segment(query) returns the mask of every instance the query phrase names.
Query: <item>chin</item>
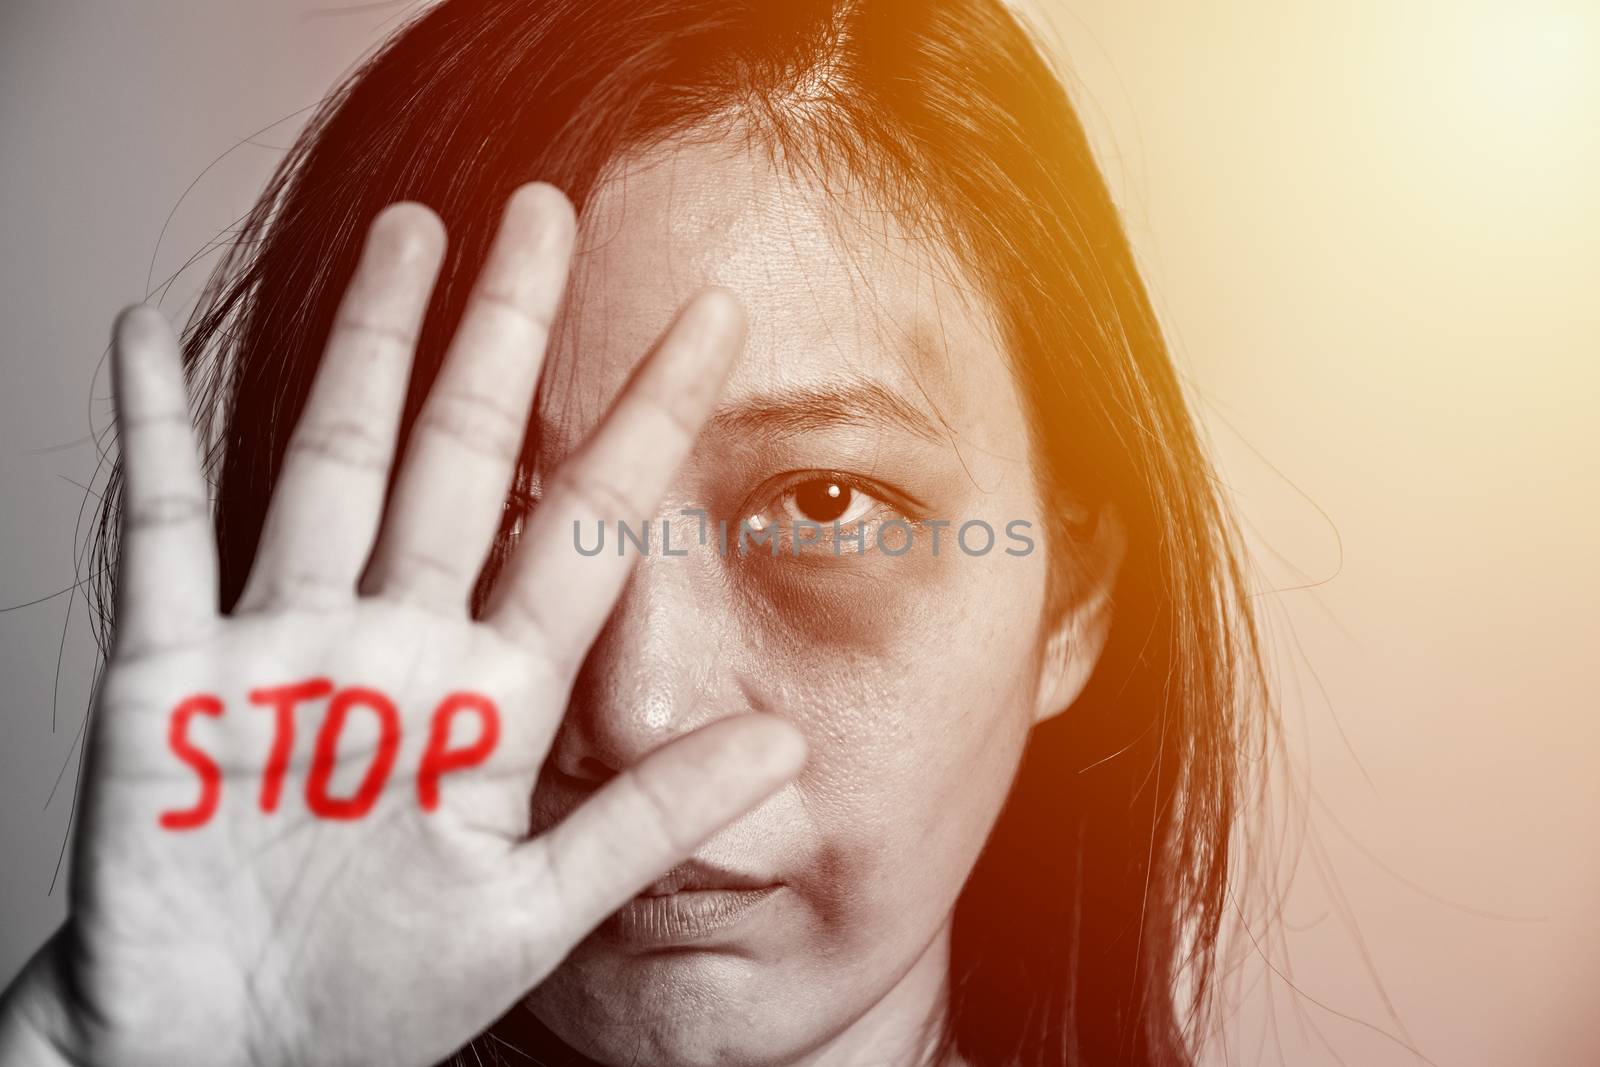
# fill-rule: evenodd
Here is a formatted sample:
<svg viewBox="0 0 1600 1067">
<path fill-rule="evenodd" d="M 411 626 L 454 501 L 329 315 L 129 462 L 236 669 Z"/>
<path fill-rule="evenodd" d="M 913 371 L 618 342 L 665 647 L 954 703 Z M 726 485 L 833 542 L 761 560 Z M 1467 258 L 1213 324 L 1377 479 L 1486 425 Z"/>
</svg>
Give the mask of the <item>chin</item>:
<svg viewBox="0 0 1600 1067">
<path fill-rule="evenodd" d="M 762 966 L 735 954 L 706 951 L 670 951 L 626 956 L 581 948 L 526 1000 L 527 1006 L 545 1027 L 577 1052 L 606 1067 L 646 1064 L 656 1067 L 758 1067 L 792 1061 L 815 1042 L 808 1039 L 804 997 L 778 994 L 766 987 L 778 976 L 761 974 Z"/>
<path fill-rule="evenodd" d="M 637 1064 L 655 1067 L 764 1067 L 793 1062 L 798 1056 L 769 1034 L 730 1034 L 724 1025 L 677 1020 L 649 1020 L 629 1031 L 567 1042 L 593 1062 L 611 1067 L 632 1067 Z"/>
</svg>

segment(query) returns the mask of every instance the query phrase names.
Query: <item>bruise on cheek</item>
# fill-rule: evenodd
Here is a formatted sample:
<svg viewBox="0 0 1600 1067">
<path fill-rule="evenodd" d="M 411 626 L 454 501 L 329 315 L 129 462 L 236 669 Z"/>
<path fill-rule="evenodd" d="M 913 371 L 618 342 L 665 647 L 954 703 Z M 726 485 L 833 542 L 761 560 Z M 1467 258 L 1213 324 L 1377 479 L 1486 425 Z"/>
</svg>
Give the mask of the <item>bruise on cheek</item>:
<svg viewBox="0 0 1600 1067">
<path fill-rule="evenodd" d="M 850 850 L 837 841 L 824 841 L 818 852 L 814 874 L 815 882 L 807 895 L 817 915 L 824 934 L 837 934 L 850 929 L 852 914 L 859 909 L 864 892 L 860 887 L 874 876 L 870 861 L 873 851 L 865 846 Z"/>
</svg>

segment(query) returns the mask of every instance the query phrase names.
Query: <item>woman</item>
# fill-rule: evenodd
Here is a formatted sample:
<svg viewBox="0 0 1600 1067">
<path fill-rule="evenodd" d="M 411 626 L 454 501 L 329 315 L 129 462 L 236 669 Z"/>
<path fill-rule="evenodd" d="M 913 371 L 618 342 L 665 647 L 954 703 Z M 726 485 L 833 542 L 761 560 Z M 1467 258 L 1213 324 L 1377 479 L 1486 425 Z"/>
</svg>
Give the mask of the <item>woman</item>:
<svg viewBox="0 0 1600 1067">
<path fill-rule="evenodd" d="M 1244 737 L 1258 668 L 1233 540 L 1119 222 L 1063 88 L 999 0 L 445 2 L 416 18 L 330 98 L 281 168 L 187 331 L 181 359 L 206 444 L 203 466 L 191 459 L 178 345 L 156 314 L 134 310 L 118 320 L 114 361 L 122 462 L 115 642 L 100 692 L 69 920 L 7 994 L 4 1048 L 42 1063 L 431 1063 L 459 1050 L 512 1062 L 1158 1064 L 1188 1062 L 1208 995 Z"/>
</svg>

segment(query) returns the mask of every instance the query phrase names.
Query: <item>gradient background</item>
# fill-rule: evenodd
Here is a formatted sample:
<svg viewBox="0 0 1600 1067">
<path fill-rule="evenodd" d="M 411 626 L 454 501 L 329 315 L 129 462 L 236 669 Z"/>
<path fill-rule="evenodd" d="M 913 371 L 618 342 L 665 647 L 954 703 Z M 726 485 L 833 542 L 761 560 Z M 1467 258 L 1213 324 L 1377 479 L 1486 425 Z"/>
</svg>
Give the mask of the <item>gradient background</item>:
<svg viewBox="0 0 1600 1067">
<path fill-rule="evenodd" d="M 1600 503 L 1600 298 L 1600 0 L 1206 0 L 1025 0 L 1051 48 L 1062 57 L 1250 541 L 1283 719 L 1283 746 L 1230 945 L 1232 998 L 1206 1062 L 1389 1065 L 1432 1061 L 1442 1065 L 1595 1064 L 1600 1052 L 1600 706 L 1588 668 L 1600 646 Z M 320 93 L 412 5 L 380 2 L 321 8 L 309 0 L 8 0 L 0 13 L 0 359 L 0 678 L 0 982 L 8 978 L 63 914 L 62 888 L 50 889 L 68 820 L 92 659 L 83 603 L 58 594 L 74 581 L 98 454 L 89 435 L 110 423 L 102 358 L 111 317 L 187 264 L 241 214 Z M 209 257 L 177 278 L 162 306 L 179 316 L 204 276 Z"/>
</svg>

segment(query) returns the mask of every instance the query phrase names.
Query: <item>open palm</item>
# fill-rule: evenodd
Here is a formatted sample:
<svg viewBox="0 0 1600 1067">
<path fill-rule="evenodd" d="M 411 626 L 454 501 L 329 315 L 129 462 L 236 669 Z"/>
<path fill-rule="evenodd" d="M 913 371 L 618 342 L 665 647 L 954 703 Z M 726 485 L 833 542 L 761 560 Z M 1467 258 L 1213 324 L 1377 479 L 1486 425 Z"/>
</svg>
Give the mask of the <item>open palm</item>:
<svg viewBox="0 0 1600 1067">
<path fill-rule="evenodd" d="M 389 495 L 385 493 L 415 339 L 442 256 L 443 227 L 425 207 L 397 204 L 378 215 L 339 312 L 309 402 L 294 432 L 243 599 L 230 617 L 217 614 L 216 556 L 174 335 L 158 312 L 135 308 L 118 320 L 114 368 L 125 485 L 117 644 L 96 705 L 69 920 L 48 951 L 60 994 L 50 1039 L 84 1063 L 432 1064 L 462 1045 L 542 979 L 597 922 L 798 771 L 805 749 L 794 730 L 762 715 L 726 719 L 677 740 L 616 777 L 554 830 L 528 840 L 529 794 L 563 713 L 572 679 L 627 579 L 628 560 L 571 551 L 571 522 L 650 516 L 710 409 L 742 337 L 742 313 L 727 294 L 707 291 L 684 307 L 586 443 L 551 477 L 482 622 L 470 618 L 467 600 L 497 528 L 571 253 L 575 221 L 564 196 L 538 184 L 516 192 Z"/>
</svg>

